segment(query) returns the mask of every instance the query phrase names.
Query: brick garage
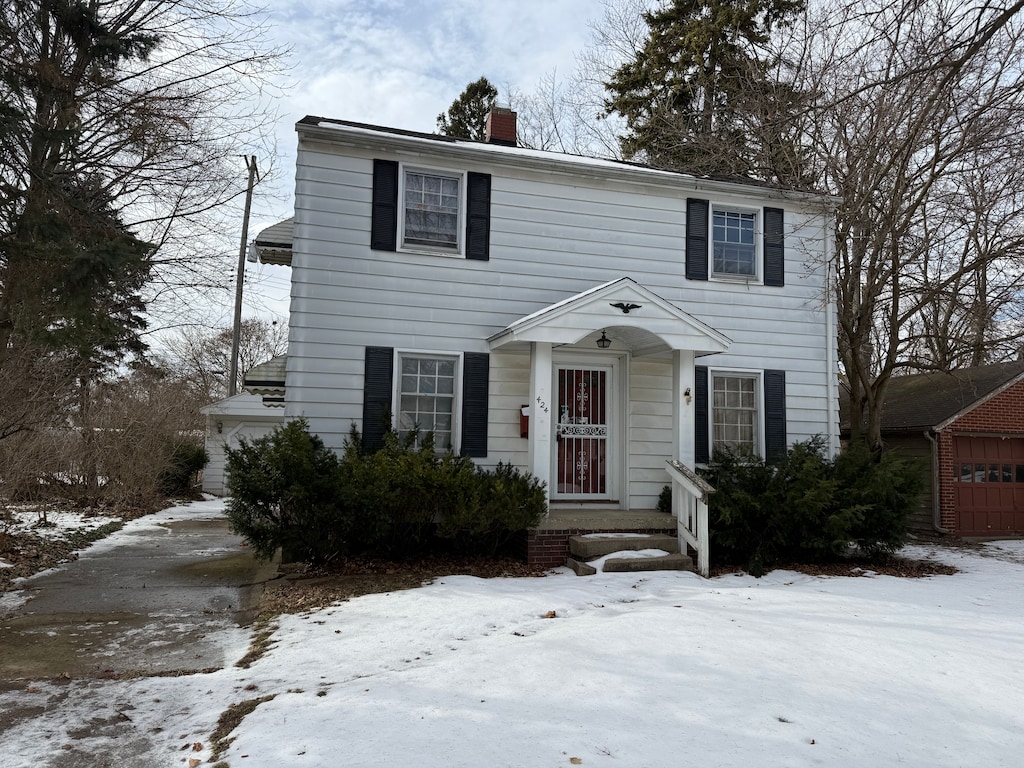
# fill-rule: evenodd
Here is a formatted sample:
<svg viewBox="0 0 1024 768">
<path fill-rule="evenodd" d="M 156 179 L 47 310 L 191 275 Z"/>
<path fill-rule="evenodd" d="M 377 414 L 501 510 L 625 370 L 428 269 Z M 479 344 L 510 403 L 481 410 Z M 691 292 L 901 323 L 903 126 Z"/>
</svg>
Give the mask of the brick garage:
<svg viewBox="0 0 1024 768">
<path fill-rule="evenodd" d="M 887 445 L 909 455 L 927 460 L 929 484 L 923 507 L 913 519 L 913 528 L 939 530 L 962 536 L 991 536 L 1024 535 L 1024 363 L 1012 362 L 947 372 L 934 372 L 892 379 L 882 413 L 882 435 Z"/>
</svg>

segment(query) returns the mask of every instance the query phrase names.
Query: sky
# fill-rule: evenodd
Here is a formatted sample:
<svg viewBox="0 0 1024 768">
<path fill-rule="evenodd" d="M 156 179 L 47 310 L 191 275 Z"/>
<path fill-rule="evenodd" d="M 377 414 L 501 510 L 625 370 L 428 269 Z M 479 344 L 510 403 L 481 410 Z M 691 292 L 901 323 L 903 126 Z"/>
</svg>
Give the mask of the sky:
<svg viewBox="0 0 1024 768">
<path fill-rule="evenodd" d="M 269 0 L 267 7 L 268 41 L 290 47 L 288 84 L 278 105 L 276 177 L 273 183 L 256 188 L 249 240 L 263 228 L 291 215 L 296 142 L 294 124 L 307 114 L 428 132 L 436 130 L 436 119 L 469 83 L 485 75 L 504 95 L 511 87 L 530 94 L 548 72 L 567 78 L 575 69 L 576 57 L 591 39 L 590 22 L 599 19 L 604 8 L 599 0 L 476 0 Z M 244 315 L 248 316 L 287 315 L 288 269 L 249 263 Z M 260 167 L 266 167 L 267 159 L 259 158 Z"/>
<path fill-rule="evenodd" d="M 210 734 L 227 708 L 269 696 L 239 723 L 223 760 L 235 768 L 379 768 L 534 768 L 641 766 L 648 768 L 767 766 L 850 768 L 876 766 L 1017 768 L 1024 752 L 1024 540 L 963 547 L 912 545 L 905 554 L 947 562 L 960 570 L 955 575 L 902 579 L 859 570 L 860 577 L 816 577 L 781 569 L 758 579 L 737 572 L 706 580 L 688 572 L 604 573 L 579 578 L 563 567 L 542 578 L 483 579 L 451 575 L 419 589 L 368 595 L 304 614 L 281 616 L 266 654 L 245 670 L 230 665 L 247 650 L 237 627 L 217 631 L 229 665 L 210 674 L 113 680 L 31 680 L 0 690 L 0 710 L 15 713 L 2 737 L 6 768 L 64 767 L 75 754 L 104 755 L 104 765 L 210 765 Z M 224 500 L 207 500 L 134 521 L 80 557 L 114 549 L 138 528 L 171 519 L 205 519 L 222 514 Z"/>
</svg>

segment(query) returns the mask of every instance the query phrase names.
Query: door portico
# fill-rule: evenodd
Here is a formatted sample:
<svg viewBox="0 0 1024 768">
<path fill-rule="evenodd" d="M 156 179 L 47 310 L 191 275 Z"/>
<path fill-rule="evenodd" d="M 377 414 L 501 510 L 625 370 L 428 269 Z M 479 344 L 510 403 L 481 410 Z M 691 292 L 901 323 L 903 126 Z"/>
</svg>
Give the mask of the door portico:
<svg viewBox="0 0 1024 768">
<path fill-rule="evenodd" d="M 729 339 L 629 278 L 621 278 L 568 298 L 518 320 L 488 339 L 491 350 L 528 347 L 530 355 L 528 470 L 547 485 L 550 502 L 600 502 L 627 509 L 629 495 L 629 470 L 634 466 L 632 453 L 644 436 L 630 434 L 626 418 L 631 408 L 631 366 L 635 361 L 656 360 L 671 366 L 671 377 L 663 379 L 671 405 L 671 445 L 665 445 L 663 460 L 676 460 L 692 468 L 694 463 L 693 394 L 695 390 L 694 357 L 727 351 Z M 588 398 L 594 396 L 593 384 L 603 385 L 604 411 L 591 404 L 574 406 L 564 400 L 579 396 L 582 383 Z M 603 463 L 604 486 L 586 485 Z M 574 456 L 570 462 L 567 446 L 559 447 L 560 438 L 583 441 L 573 445 Z M 559 467 L 567 471 L 570 464 L 583 472 L 559 478 Z M 605 350 L 597 343 L 602 337 L 611 342 Z M 581 371 L 567 375 L 559 381 L 560 370 Z M 595 457 L 594 451 L 604 451 L 603 459 Z M 594 424 L 594 417 L 607 420 Z M 594 372 L 605 371 L 604 378 Z"/>
</svg>

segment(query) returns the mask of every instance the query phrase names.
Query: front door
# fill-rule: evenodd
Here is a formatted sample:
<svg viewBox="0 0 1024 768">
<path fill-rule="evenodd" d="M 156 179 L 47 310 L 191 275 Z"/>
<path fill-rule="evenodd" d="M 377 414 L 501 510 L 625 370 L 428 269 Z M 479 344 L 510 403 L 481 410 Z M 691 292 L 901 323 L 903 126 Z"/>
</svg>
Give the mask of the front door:
<svg viewBox="0 0 1024 768">
<path fill-rule="evenodd" d="M 614 371 L 613 366 L 587 365 L 574 366 L 556 365 L 557 417 L 554 427 L 556 446 L 554 453 L 554 488 L 553 498 L 567 500 L 612 500 L 613 490 L 609 470 L 612 454 L 613 395 Z"/>
</svg>

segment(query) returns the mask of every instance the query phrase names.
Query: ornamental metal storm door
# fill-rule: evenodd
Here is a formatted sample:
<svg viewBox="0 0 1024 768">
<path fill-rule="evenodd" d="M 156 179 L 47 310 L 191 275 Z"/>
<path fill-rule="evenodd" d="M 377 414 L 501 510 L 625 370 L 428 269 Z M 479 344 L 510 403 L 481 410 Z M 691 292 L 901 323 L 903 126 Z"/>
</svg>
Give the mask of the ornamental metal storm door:
<svg viewBox="0 0 1024 768">
<path fill-rule="evenodd" d="M 557 404 L 555 430 L 554 498 L 569 500 L 608 500 L 610 496 L 608 469 L 610 453 L 609 433 L 612 405 L 610 389 L 613 381 L 613 369 L 609 367 L 588 366 L 584 367 L 556 366 Z"/>
</svg>

